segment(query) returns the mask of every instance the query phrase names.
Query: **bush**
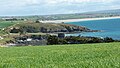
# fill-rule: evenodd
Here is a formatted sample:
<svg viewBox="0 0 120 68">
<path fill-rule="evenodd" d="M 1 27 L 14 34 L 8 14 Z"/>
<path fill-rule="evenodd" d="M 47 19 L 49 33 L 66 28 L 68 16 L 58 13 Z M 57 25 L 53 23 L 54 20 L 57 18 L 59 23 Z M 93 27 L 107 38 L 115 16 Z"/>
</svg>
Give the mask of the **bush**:
<svg viewBox="0 0 120 68">
<path fill-rule="evenodd" d="M 111 38 L 105 37 L 107 38 L 102 39 L 97 37 L 79 37 L 71 36 L 63 38 L 59 38 L 56 36 L 49 36 L 47 40 L 48 41 L 48 45 L 59 44 L 80 44 L 93 43 L 98 43 L 109 42 L 113 42 L 115 41 Z"/>
<path fill-rule="evenodd" d="M 107 37 L 103 39 L 105 40 L 103 41 L 108 42 L 113 42 L 115 41 L 111 38 Z"/>
<path fill-rule="evenodd" d="M 59 40 L 58 42 L 58 37 L 56 36 L 48 36 L 47 40 L 47 44 L 50 45 L 58 44 Z"/>
<path fill-rule="evenodd" d="M 13 28 L 10 32 L 11 33 L 19 33 L 20 31 L 20 29 Z"/>
</svg>

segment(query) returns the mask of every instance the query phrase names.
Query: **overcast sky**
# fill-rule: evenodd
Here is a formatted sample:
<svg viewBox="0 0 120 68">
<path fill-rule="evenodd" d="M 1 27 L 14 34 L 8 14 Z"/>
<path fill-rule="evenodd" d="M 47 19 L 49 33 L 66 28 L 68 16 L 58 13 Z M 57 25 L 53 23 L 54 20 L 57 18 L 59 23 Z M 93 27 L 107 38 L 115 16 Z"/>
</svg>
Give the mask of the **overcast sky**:
<svg viewBox="0 0 120 68">
<path fill-rule="evenodd" d="M 42 15 L 55 14 L 59 14 L 74 13 L 79 13 L 83 12 L 96 11 L 103 10 L 118 9 L 120 8 L 120 0 L 0 0 L 0 16 L 11 15 L 24 15 L 22 16 L 27 15 Z"/>
</svg>

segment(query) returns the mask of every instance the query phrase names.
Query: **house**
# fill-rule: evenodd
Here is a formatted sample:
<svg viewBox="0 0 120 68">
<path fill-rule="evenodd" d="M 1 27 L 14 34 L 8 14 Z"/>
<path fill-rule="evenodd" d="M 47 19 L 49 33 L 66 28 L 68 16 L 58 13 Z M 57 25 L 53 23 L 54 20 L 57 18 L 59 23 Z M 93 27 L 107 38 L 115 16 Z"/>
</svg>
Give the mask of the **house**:
<svg viewBox="0 0 120 68">
<path fill-rule="evenodd" d="M 25 41 L 29 41 L 28 42 L 33 40 L 30 38 L 29 38 Z"/>
<path fill-rule="evenodd" d="M 23 46 L 21 45 L 25 46 L 30 45 L 36 46 L 34 45 L 47 45 L 47 41 L 45 37 L 44 39 L 44 36 L 38 35 L 33 35 L 31 36 L 16 37 L 15 39 L 15 43 L 13 43 L 17 45 L 15 46 Z"/>
</svg>

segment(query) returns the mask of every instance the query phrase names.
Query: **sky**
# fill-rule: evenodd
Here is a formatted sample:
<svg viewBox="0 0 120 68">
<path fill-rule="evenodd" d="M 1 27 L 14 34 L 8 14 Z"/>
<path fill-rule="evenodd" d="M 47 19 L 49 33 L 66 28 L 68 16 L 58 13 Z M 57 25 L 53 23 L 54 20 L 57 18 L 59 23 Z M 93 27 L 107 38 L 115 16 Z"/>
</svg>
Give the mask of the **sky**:
<svg viewBox="0 0 120 68">
<path fill-rule="evenodd" d="M 116 9 L 120 9 L 120 0 L 0 0 L 0 16 L 18 16 L 16 15 L 20 16 L 33 15 L 43 15 L 58 14 L 64 14 L 77 13 L 88 12 L 92 11 L 107 10 Z"/>
</svg>

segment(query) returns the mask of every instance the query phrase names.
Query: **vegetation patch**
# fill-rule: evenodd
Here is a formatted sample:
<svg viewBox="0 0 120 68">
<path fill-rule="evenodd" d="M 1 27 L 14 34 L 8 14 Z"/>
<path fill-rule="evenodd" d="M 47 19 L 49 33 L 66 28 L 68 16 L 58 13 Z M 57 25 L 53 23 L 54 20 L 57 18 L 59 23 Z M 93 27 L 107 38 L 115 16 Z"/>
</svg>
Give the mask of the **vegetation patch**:
<svg viewBox="0 0 120 68">
<path fill-rule="evenodd" d="M 34 46 L 20 47 L 16 47 L 0 48 L 0 55 L 1 53 L 0 60 L 1 61 L 0 66 L 2 68 L 94 68 L 118 68 L 120 67 L 119 63 L 120 65 L 120 43 L 101 43 L 97 44 L 82 44 L 66 45 L 58 46 L 60 45 L 46 46 Z"/>
<path fill-rule="evenodd" d="M 17 23 L 15 22 L 7 21 L 4 21 L 0 22 L 0 28 L 5 28 L 13 25 Z"/>
</svg>

